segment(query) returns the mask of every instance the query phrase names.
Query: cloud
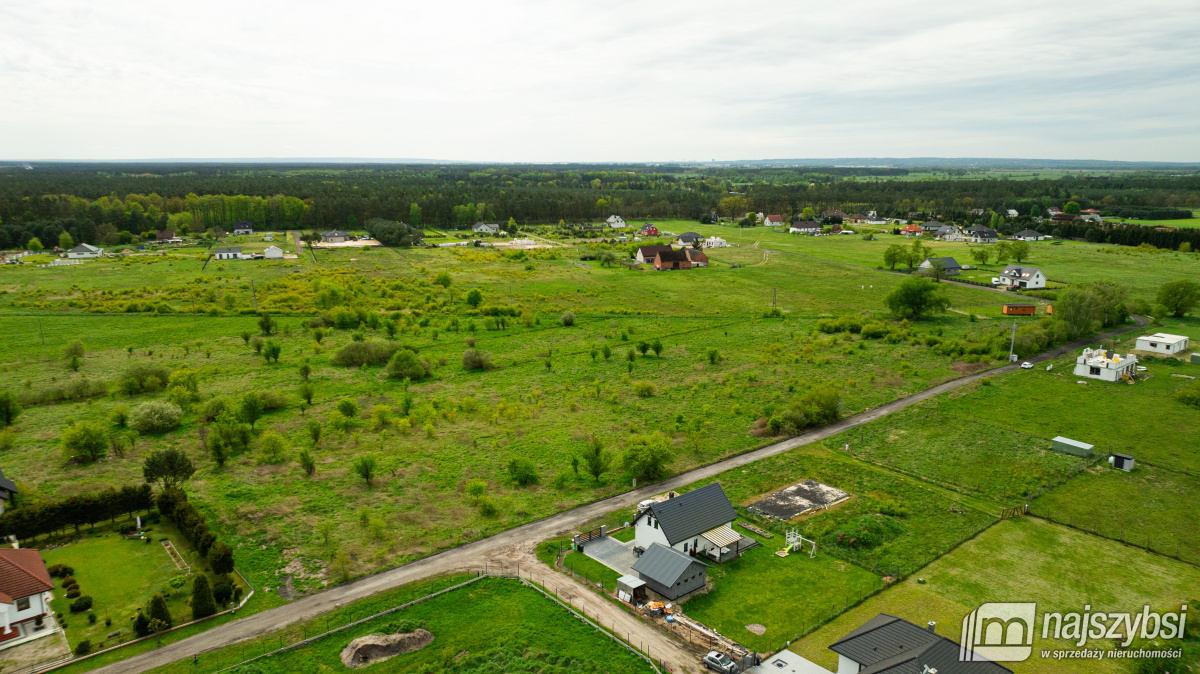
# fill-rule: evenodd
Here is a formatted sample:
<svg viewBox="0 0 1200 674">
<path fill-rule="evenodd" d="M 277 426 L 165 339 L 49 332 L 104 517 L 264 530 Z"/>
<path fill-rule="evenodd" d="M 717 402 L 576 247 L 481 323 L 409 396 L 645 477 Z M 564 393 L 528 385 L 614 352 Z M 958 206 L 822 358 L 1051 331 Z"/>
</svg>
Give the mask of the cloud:
<svg viewBox="0 0 1200 674">
<path fill-rule="evenodd" d="M 1013 156 L 1200 161 L 1200 136 L 1195 111 L 1200 100 L 1200 51 L 1193 44 L 1200 22 L 1200 4 L 1172 2 L 878 2 L 613 2 L 589 5 L 555 2 L 335 2 L 90 3 L 49 1 L 0 8 L 0 158 L 336 157 L 420 157 L 488 161 L 636 161 L 841 156 Z"/>
</svg>

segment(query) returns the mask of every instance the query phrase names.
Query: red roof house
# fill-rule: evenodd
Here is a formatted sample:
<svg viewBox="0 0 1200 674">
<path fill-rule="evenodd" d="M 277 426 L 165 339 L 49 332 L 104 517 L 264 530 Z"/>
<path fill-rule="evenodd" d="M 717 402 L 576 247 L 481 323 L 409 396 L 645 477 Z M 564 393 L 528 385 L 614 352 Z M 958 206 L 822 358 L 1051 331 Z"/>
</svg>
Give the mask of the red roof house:
<svg viewBox="0 0 1200 674">
<path fill-rule="evenodd" d="M 900 229 L 902 233 L 909 234 L 920 234 L 925 230 L 919 225 L 914 224 L 910 224 Z"/>
<path fill-rule="evenodd" d="M 774 214 L 767 214 L 766 217 L 766 226 L 782 226 L 784 222 L 782 215 Z"/>
<path fill-rule="evenodd" d="M 33 622 L 50 612 L 48 594 L 55 587 L 38 551 L 29 549 L 0 548 L 0 643 L 32 634 L 34 630 Z"/>
</svg>

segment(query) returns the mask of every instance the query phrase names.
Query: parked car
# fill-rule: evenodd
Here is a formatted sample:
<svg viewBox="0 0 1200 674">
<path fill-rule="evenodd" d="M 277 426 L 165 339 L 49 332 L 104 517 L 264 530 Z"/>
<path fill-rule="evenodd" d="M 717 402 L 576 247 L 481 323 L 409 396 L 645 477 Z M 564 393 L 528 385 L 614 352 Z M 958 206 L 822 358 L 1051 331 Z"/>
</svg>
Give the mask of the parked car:
<svg viewBox="0 0 1200 674">
<path fill-rule="evenodd" d="M 735 674 L 737 671 L 737 666 L 731 658 L 723 652 L 715 651 L 711 651 L 702 658 L 702 664 L 708 669 L 725 674 Z"/>
<path fill-rule="evenodd" d="M 1033 368 L 1033 364 L 1027 361 L 1022 363 L 1020 367 L 1023 369 L 1031 369 Z"/>
</svg>

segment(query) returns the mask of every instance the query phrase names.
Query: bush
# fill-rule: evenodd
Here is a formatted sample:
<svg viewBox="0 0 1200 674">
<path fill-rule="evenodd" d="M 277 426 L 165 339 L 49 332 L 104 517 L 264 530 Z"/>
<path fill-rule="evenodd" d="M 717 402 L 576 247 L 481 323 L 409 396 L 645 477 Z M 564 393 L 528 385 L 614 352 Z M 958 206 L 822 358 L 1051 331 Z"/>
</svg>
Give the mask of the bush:
<svg viewBox="0 0 1200 674">
<path fill-rule="evenodd" d="M 283 408 L 287 406 L 287 397 L 282 391 L 271 389 L 273 390 L 259 391 L 258 393 L 262 406 L 263 410 L 273 410 Z"/>
<path fill-rule="evenodd" d="M 80 656 L 86 655 L 91 652 L 91 648 L 92 648 L 90 640 L 85 639 L 78 644 L 77 645 L 74 650 L 75 655 Z"/>
<path fill-rule="evenodd" d="M 76 598 L 70 605 L 70 611 L 73 613 L 78 613 L 91 609 L 93 604 L 93 600 L 91 596 L 85 596 L 87 595 Z M 71 596 L 69 592 L 67 596 Z"/>
<path fill-rule="evenodd" d="M 865 515 L 852 520 L 833 532 L 837 546 L 858 549 L 868 549 L 876 547 L 905 533 L 906 529 L 903 525 L 889 516 Z"/>
<path fill-rule="evenodd" d="M 374 364 L 387 362 L 396 351 L 398 347 L 390 342 L 383 340 L 373 339 L 371 340 L 352 342 L 338 350 L 336 354 L 331 358 L 331 362 L 337 365 L 349 367 L 360 367 L 367 364 Z"/>
<path fill-rule="evenodd" d="M 841 406 L 840 393 L 831 387 L 819 387 L 806 393 L 779 413 L 779 431 L 795 434 L 804 429 L 814 426 L 832 423 L 840 414 Z"/>
<path fill-rule="evenodd" d="M 652 382 L 645 381 L 634 382 L 633 388 L 636 395 L 644 398 L 653 396 L 655 393 L 655 388 Z"/>
<path fill-rule="evenodd" d="M 169 380 L 171 371 L 164 366 L 152 363 L 140 362 L 129 365 L 125 370 L 121 379 L 121 385 L 124 392 L 130 395 L 143 392 L 159 391 Z"/>
<path fill-rule="evenodd" d="M 474 349 L 469 349 L 463 353 L 463 368 L 469 370 L 491 370 L 490 357 L 486 352 Z"/>
<path fill-rule="evenodd" d="M 139 637 L 144 637 L 150 635 L 149 620 L 144 613 L 139 611 L 134 622 L 134 628 L 135 634 Z"/>
<path fill-rule="evenodd" d="M 232 409 L 234 405 L 231 399 L 227 396 L 215 396 L 204 403 L 200 410 L 200 414 L 205 421 L 211 421 L 216 419 L 221 413 L 227 409 Z"/>
<path fill-rule="evenodd" d="M 465 488 L 465 492 L 470 496 L 474 498 L 478 498 L 482 496 L 487 492 L 488 486 L 486 481 L 479 479 L 473 479 L 468 481 Z"/>
<path fill-rule="evenodd" d="M 214 601 L 221 606 L 227 606 L 233 595 L 233 589 L 231 585 L 227 583 L 220 583 L 213 587 L 212 593 Z"/>
<path fill-rule="evenodd" d="M 74 579 L 72 574 L 66 574 L 61 584 L 61 587 L 66 588 L 71 585 L 76 583 L 75 579 Z"/>
<path fill-rule="evenodd" d="M 480 514 L 486 517 L 494 517 L 499 514 L 499 506 L 492 498 L 485 496 L 478 499 L 478 506 L 480 510 Z"/>
<path fill-rule="evenodd" d="M 137 406 L 131 411 L 128 423 L 130 427 L 142 434 L 161 433 L 179 426 L 183 415 L 182 409 L 177 405 L 164 401 L 148 401 Z"/>
<path fill-rule="evenodd" d="M 1177 400 L 1184 404 L 1195 407 L 1200 408 L 1200 382 L 1193 384 L 1178 391 L 1174 395 Z"/>
<path fill-rule="evenodd" d="M 415 381 L 431 375 L 432 367 L 428 359 L 418 357 L 415 351 L 405 348 L 400 348 L 392 356 L 387 365 L 387 373 L 389 377 L 400 379 L 409 379 Z"/>
<path fill-rule="evenodd" d="M 570 327 L 574 326 L 576 319 L 575 314 L 570 311 L 565 311 L 560 317 L 560 321 L 564 327 Z"/>
<path fill-rule="evenodd" d="M 106 455 L 109 445 L 109 440 L 106 431 L 99 425 L 89 421 L 76 422 L 64 429 L 61 438 L 61 442 L 65 456 L 87 463 L 92 462 Z"/>
<path fill-rule="evenodd" d="M 514 458 L 509 461 L 507 468 L 510 479 L 519 486 L 524 487 L 538 482 L 539 478 L 535 464 L 531 460 L 523 458 Z"/>
</svg>

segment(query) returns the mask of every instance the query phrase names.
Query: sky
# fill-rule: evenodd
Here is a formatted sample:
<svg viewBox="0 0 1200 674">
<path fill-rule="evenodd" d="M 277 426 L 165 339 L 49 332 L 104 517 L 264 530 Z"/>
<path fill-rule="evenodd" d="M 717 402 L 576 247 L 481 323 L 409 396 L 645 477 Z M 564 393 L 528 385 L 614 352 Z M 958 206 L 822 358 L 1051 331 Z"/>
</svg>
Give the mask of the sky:
<svg viewBox="0 0 1200 674">
<path fill-rule="evenodd" d="M 575 2 L 247 1 L 171 2 L 0 0 L 0 159 L 340 158 L 416 158 L 489 162 L 652 162 L 825 157 L 1008 157 L 1200 162 L 1200 1 L 1039 0 L 770 2 L 642 1 Z"/>
</svg>

